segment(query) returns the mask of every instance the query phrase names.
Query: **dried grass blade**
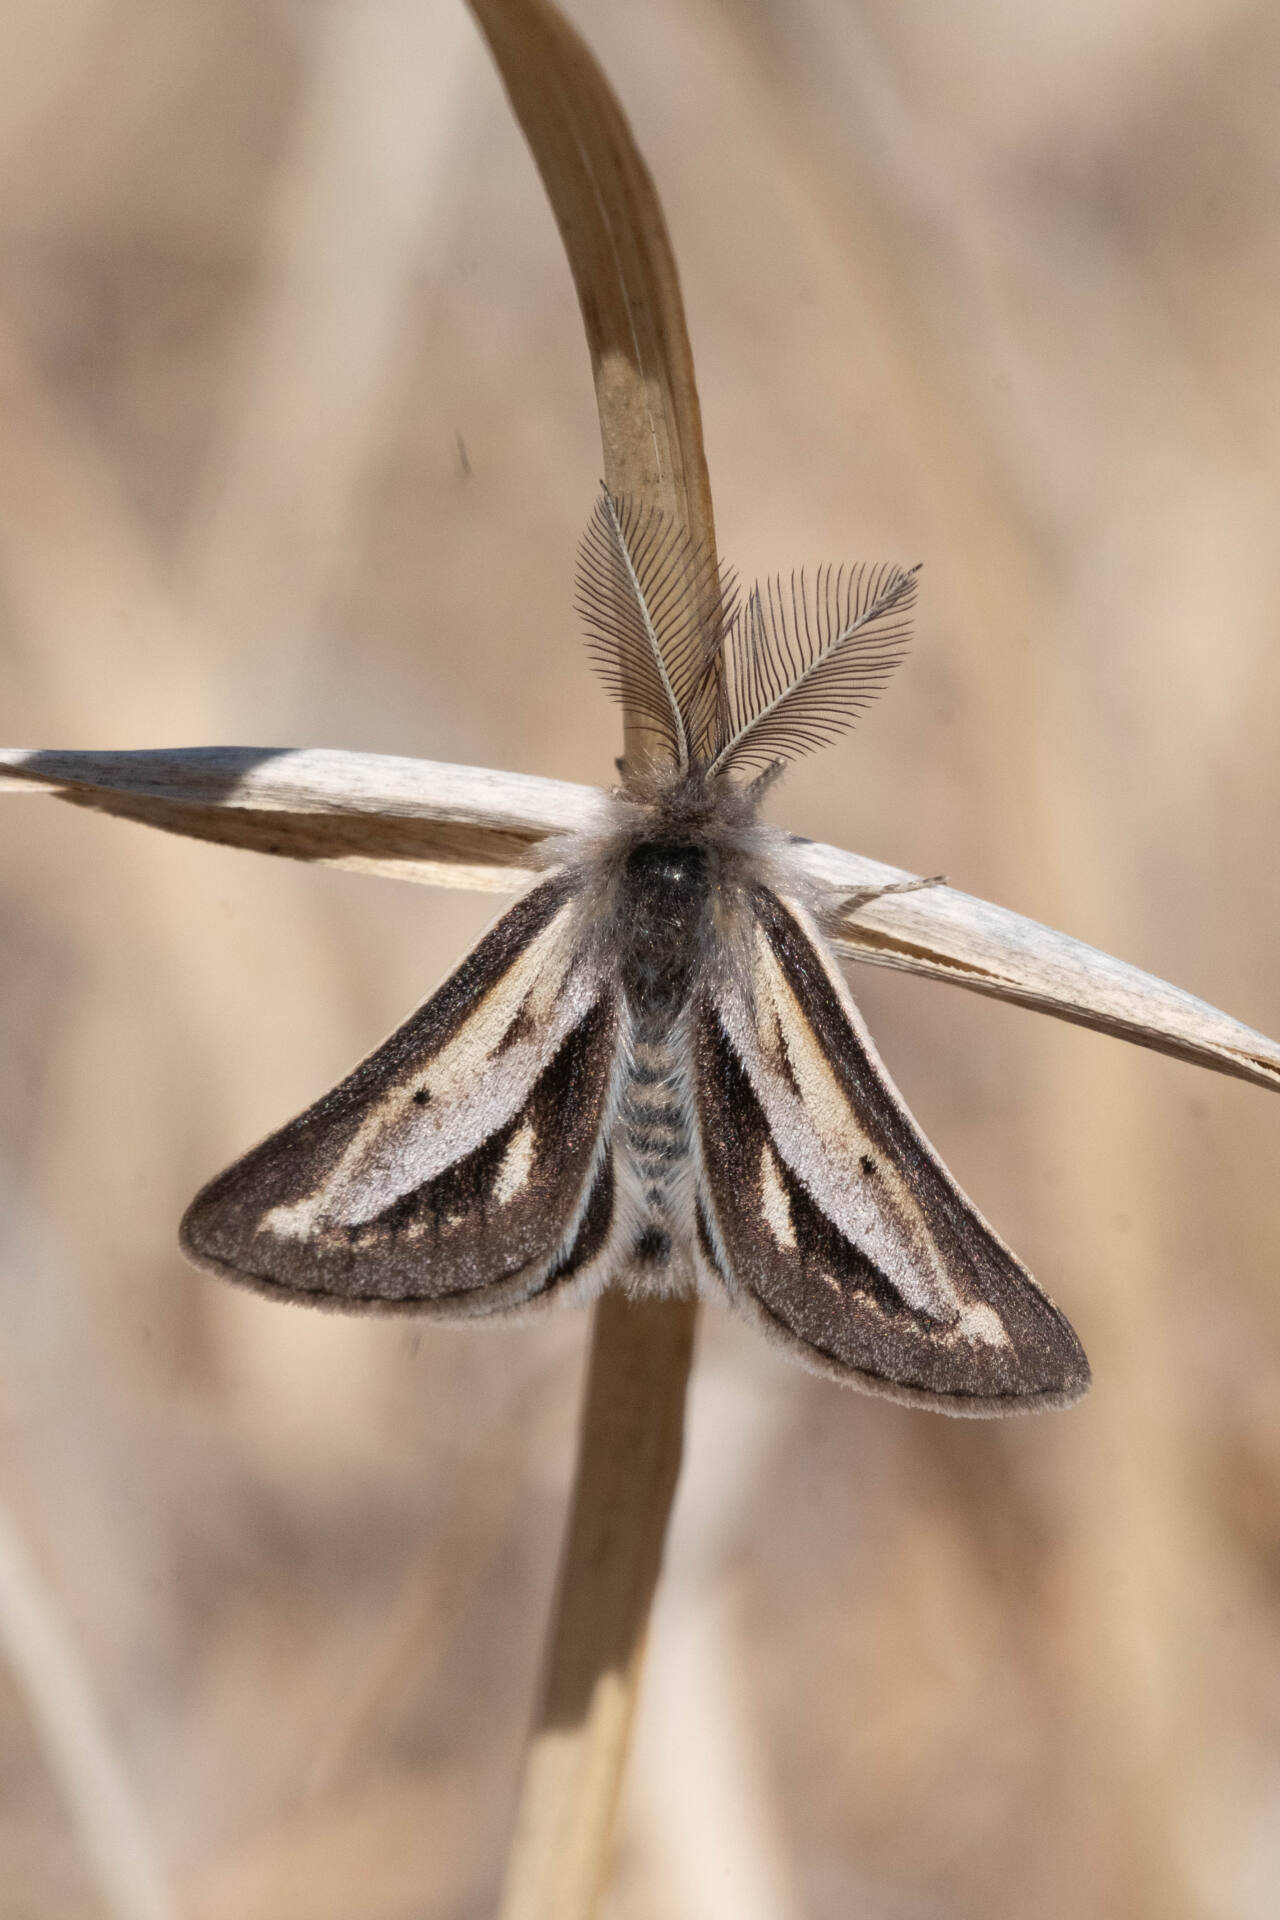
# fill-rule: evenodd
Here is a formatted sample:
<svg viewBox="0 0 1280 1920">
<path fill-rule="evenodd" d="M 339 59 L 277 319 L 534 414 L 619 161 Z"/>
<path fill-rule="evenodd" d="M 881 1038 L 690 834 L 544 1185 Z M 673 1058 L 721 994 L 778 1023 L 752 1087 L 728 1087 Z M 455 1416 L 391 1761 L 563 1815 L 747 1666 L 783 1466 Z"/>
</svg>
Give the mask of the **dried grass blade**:
<svg viewBox="0 0 1280 1920">
<path fill-rule="evenodd" d="M 195 838 L 424 883 L 511 892 L 527 882 L 532 850 L 550 834 L 591 826 L 604 804 L 599 790 L 527 776 L 396 757 L 331 750 L 215 747 L 112 752 L 0 751 L 0 791 L 45 790 L 76 804 Z"/>
<path fill-rule="evenodd" d="M 524 886 L 540 843 L 559 833 L 589 828 L 602 817 L 606 797 L 598 789 L 544 778 L 412 759 L 317 749 L 201 748 L 116 752 L 0 751 L 0 791 L 48 791 L 79 805 L 223 844 L 427 883 L 500 892 Z M 1068 935 L 948 886 L 885 898 L 852 912 L 835 907 L 825 919 L 835 949 L 851 959 L 926 975 L 1088 1026 L 1258 1085 L 1280 1090 L 1280 1045 L 1206 1002 Z M 818 886 L 833 895 L 912 879 L 900 870 L 836 847 L 796 841 L 792 848 Z"/>
<path fill-rule="evenodd" d="M 124 1772 L 103 1728 L 82 1663 L 32 1559 L 6 1513 L 0 1509 L 0 1648 L 30 1716 L 51 1772 L 62 1792 L 105 1914 L 113 1920 L 176 1920 L 177 1910 Z"/>
</svg>

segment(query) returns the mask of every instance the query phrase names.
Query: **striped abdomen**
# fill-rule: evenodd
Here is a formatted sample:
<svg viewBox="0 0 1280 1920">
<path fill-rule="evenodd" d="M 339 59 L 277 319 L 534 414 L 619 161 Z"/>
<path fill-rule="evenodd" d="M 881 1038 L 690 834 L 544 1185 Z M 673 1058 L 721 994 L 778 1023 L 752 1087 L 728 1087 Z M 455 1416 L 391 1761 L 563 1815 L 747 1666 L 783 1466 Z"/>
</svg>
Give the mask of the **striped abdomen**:
<svg viewBox="0 0 1280 1920">
<path fill-rule="evenodd" d="M 686 1163 L 690 1144 L 683 1091 L 673 1048 L 663 1041 L 637 1040 L 634 1046 L 632 1074 L 622 1100 L 619 1118 L 644 1200 L 656 1227 L 669 1220 L 675 1185 Z"/>
</svg>

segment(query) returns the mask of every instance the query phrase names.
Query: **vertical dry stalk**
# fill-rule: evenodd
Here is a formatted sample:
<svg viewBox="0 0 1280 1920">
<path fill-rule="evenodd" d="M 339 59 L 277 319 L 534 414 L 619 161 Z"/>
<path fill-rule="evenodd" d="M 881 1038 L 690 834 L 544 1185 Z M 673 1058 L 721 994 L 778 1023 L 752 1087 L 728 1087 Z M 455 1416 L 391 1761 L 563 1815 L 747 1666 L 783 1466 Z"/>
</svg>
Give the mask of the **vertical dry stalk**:
<svg viewBox="0 0 1280 1920">
<path fill-rule="evenodd" d="M 535 1732 L 529 1752 L 501 1913 L 502 1920 L 582 1920 L 596 1912 L 609 1864 L 615 1809 L 625 1766 L 643 1658 L 647 1625 L 681 1458 L 685 1390 L 693 1351 L 697 1306 L 695 1299 L 633 1301 L 613 1290 L 603 1296 L 595 1311 L 572 1508 L 563 1548 Z"/>
<path fill-rule="evenodd" d="M 613 1292 L 596 1306 L 574 1491 L 546 1657 L 543 1689 L 528 1757 L 502 1908 L 502 1920 L 590 1920 L 602 1895 L 643 1654 L 645 1631 L 679 1468 L 685 1395 L 698 1307 L 693 1299 L 632 1302 Z M 619 105 L 588 49 L 548 0 L 471 0 L 552 202 L 576 284 L 592 361 L 607 483 L 613 491 L 661 509 L 713 552 L 714 527 L 696 387 L 674 260 L 657 197 Z M 625 751 L 642 757 L 651 743 L 638 714 L 625 714 Z"/>
</svg>

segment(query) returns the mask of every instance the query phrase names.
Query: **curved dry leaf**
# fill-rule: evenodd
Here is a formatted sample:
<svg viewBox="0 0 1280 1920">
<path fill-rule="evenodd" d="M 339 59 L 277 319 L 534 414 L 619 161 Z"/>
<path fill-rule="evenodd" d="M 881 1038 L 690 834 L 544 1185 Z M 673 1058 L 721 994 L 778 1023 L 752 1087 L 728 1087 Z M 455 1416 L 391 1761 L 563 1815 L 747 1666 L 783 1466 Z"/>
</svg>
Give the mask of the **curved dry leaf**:
<svg viewBox="0 0 1280 1920">
<path fill-rule="evenodd" d="M 194 837 L 427 883 L 512 892 L 526 883 L 540 844 L 560 832 L 589 830 L 603 821 L 607 797 L 600 789 L 533 776 L 394 757 L 317 749 L 205 748 L 102 753 L 0 750 L 0 791 L 45 790 L 78 804 Z M 1191 995 L 1086 944 L 1003 908 L 943 885 L 885 897 L 853 910 L 840 904 L 842 896 L 915 878 L 867 857 L 797 838 L 793 851 L 817 888 L 832 896 L 824 926 L 837 951 L 847 958 L 926 975 L 1089 1026 L 1263 1086 L 1280 1089 L 1280 1045 Z"/>
<path fill-rule="evenodd" d="M 575 281 L 592 362 L 604 457 L 604 477 L 610 493 L 662 511 L 688 534 L 695 548 L 715 560 L 714 520 L 693 365 L 675 263 L 660 203 L 619 103 L 588 47 L 555 7 L 542 0 L 470 0 L 544 182 Z M 638 716 L 626 715 L 627 753 L 662 750 Z"/>
</svg>

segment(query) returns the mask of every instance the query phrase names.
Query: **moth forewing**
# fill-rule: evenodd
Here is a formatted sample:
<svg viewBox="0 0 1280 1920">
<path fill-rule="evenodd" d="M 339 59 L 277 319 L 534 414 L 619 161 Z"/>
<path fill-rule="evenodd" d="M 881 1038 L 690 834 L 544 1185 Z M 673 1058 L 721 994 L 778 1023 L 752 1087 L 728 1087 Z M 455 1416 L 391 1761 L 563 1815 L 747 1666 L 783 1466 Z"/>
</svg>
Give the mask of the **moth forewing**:
<svg viewBox="0 0 1280 1920">
<path fill-rule="evenodd" d="M 560 875 L 541 882 L 498 919 L 433 996 L 341 1084 L 208 1185 L 194 1200 L 182 1224 L 182 1245 L 195 1262 L 269 1293 L 342 1308 L 407 1309 L 470 1317 L 520 1305 L 580 1281 L 609 1250 L 615 1199 L 609 1137 L 623 1073 L 619 997 L 580 942 L 580 888 Z"/>
<path fill-rule="evenodd" d="M 952 1413 L 990 1414 L 1072 1403 L 1089 1385 L 1088 1363 L 1069 1325 L 959 1189 L 912 1119 L 881 1062 L 847 987 L 803 906 L 762 886 L 754 890 L 748 981 L 726 971 L 702 998 L 696 1038 L 697 1113 L 702 1177 L 700 1256 L 760 1324 L 801 1359 L 852 1384 Z"/>
</svg>

